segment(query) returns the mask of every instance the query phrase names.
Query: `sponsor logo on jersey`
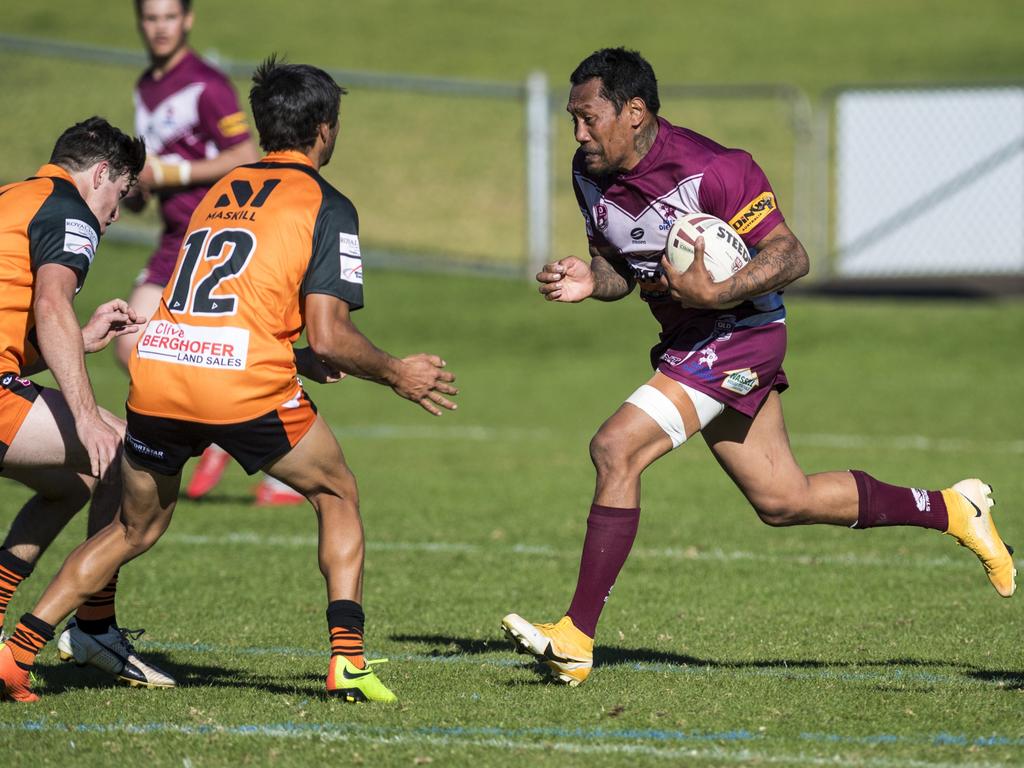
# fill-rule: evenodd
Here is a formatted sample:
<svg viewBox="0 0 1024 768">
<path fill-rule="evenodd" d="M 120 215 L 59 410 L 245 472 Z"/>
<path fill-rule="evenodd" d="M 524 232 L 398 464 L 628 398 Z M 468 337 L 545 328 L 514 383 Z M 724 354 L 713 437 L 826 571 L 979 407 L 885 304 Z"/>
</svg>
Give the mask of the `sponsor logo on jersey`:
<svg viewBox="0 0 1024 768">
<path fill-rule="evenodd" d="M 772 192 L 764 192 L 749 203 L 741 208 L 741 211 L 728 223 L 740 234 L 747 234 L 752 230 L 776 208 L 776 202 Z"/>
<path fill-rule="evenodd" d="M 339 233 L 339 249 L 341 254 L 351 256 L 357 258 L 361 257 L 360 245 L 358 236 L 353 234 Z"/>
<path fill-rule="evenodd" d="M 915 488 L 911 488 L 912 493 L 918 510 L 922 512 L 926 512 L 931 511 L 930 500 L 926 490 Z"/>
<path fill-rule="evenodd" d="M 248 133 L 248 127 L 245 114 L 242 112 L 238 112 L 221 118 L 217 123 L 217 128 L 222 135 L 227 138 L 231 138 Z"/>
<path fill-rule="evenodd" d="M 721 385 L 723 388 L 744 396 L 759 386 L 759 381 L 758 374 L 750 368 L 743 369 L 726 372 L 726 376 Z"/>
<path fill-rule="evenodd" d="M 601 203 L 600 203 L 595 206 L 596 217 L 595 215 L 597 229 L 602 231 L 606 230 L 608 226 L 608 213 L 607 206 Z"/>
<path fill-rule="evenodd" d="M 65 223 L 65 234 L 63 251 L 85 256 L 91 265 L 98 245 L 99 236 L 95 229 L 87 223 L 78 219 L 66 218 Z"/>
<path fill-rule="evenodd" d="M 31 383 L 28 379 L 19 377 L 13 374 L 9 373 L 3 376 L 2 380 L 0 380 L 0 385 L 7 389 L 13 382 L 17 382 L 21 387 L 27 387 L 31 385 Z"/>
<path fill-rule="evenodd" d="M 215 203 L 215 209 L 220 209 L 232 207 L 243 208 L 247 206 L 251 208 L 258 208 L 262 207 L 273 191 L 280 184 L 281 179 L 273 178 L 265 181 L 257 193 L 247 180 L 232 179 L 228 185 L 229 194 L 226 192 L 220 195 Z M 255 211 L 239 210 L 215 210 L 206 216 L 207 221 L 216 219 L 256 221 Z"/>
<path fill-rule="evenodd" d="M 677 209 L 670 205 L 665 203 L 659 203 L 656 207 L 660 209 L 661 216 L 665 220 L 657 226 L 659 231 L 666 231 L 670 230 L 676 218 L 678 213 Z"/>
<path fill-rule="evenodd" d="M 360 247 L 358 236 L 345 233 L 339 233 L 340 269 L 340 277 L 343 281 L 363 285 L 362 265 Z"/>
<path fill-rule="evenodd" d="M 731 338 L 736 322 L 736 315 L 723 315 L 716 319 L 714 330 L 717 341 L 727 341 Z"/>
<path fill-rule="evenodd" d="M 228 326 L 216 327 L 190 325 L 165 321 L 157 321 L 146 327 L 136 349 L 140 358 L 185 365 L 224 370 L 244 370 L 246 366 L 249 338 L 249 329 Z"/>
<path fill-rule="evenodd" d="M 630 230 L 630 235 L 631 239 L 635 242 L 642 242 L 645 236 L 645 232 L 643 228 L 637 227 Z"/>
<path fill-rule="evenodd" d="M 684 359 L 670 353 L 664 353 L 660 358 L 660 360 L 665 362 L 669 365 L 674 367 L 679 366 L 684 363 Z"/>
</svg>

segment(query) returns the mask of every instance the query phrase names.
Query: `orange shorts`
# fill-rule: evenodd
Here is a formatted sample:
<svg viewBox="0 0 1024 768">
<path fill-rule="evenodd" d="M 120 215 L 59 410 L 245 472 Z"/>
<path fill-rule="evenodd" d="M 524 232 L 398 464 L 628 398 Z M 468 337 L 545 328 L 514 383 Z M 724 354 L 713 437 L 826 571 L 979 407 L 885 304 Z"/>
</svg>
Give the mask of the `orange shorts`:
<svg viewBox="0 0 1024 768">
<path fill-rule="evenodd" d="M 316 407 L 302 388 L 298 386 L 295 396 L 263 416 L 243 422 L 228 424 L 212 424 L 145 415 L 127 409 L 127 427 L 124 445 L 125 453 L 134 463 L 161 474 L 172 476 L 178 474 L 190 457 L 199 455 L 213 442 L 228 452 L 251 476 L 291 450 L 311 428 L 316 418 Z"/>
<path fill-rule="evenodd" d="M 1 464 L 10 445 L 20 429 L 35 401 L 43 388 L 26 378 L 20 377 L 18 373 L 7 372 L 0 374 L 0 462 Z"/>
</svg>

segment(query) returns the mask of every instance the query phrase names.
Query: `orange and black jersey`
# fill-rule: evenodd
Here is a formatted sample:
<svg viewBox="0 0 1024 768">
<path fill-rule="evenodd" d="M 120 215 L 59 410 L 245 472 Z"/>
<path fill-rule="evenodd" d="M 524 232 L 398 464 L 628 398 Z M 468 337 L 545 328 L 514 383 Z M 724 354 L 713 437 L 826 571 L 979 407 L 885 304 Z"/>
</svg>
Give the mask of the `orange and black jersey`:
<svg viewBox="0 0 1024 768">
<path fill-rule="evenodd" d="M 362 270 L 356 209 L 347 198 L 324 181 L 304 155 L 295 151 L 269 154 L 260 162 L 234 169 L 213 186 L 193 213 L 171 280 L 165 288 L 160 307 L 142 335 L 130 362 L 131 386 L 128 407 L 139 414 L 215 424 L 243 422 L 260 416 L 294 399 L 297 385 L 292 345 L 303 331 L 303 298 L 310 293 L 326 294 L 347 302 L 354 311 L 363 305 Z"/>
<path fill-rule="evenodd" d="M 35 274 L 42 265 L 53 263 L 64 265 L 76 272 L 80 290 L 99 245 L 99 223 L 79 193 L 70 175 L 61 166 L 46 164 L 30 179 L 0 187 L 0 371 L 18 372 L 38 359 L 32 303 Z"/>
</svg>

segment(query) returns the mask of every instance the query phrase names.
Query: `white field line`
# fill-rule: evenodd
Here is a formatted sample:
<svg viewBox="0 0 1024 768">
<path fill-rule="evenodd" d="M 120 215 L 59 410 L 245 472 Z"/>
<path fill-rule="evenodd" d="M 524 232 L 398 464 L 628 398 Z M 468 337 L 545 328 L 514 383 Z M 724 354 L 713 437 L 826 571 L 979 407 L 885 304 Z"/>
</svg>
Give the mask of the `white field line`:
<svg viewBox="0 0 1024 768">
<path fill-rule="evenodd" d="M 1000 762 L 948 762 L 870 757 L 862 754 L 846 756 L 837 753 L 827 756 L 799 754 L 780 754 L 743 748 L 733 749 L 721 746 L 701 748 L 660 747 L 642 744 L 627 744 L 603 742 L 598 738 L 589 743 L 558 737 L 534 740 L 503 736 L 503 732 L 515 734 L 516 730 L 499 728 L 463 729 L 440 729 L 441 735 L 419 732 L 415 729 L 392 729 L 354 725 L 344 726 L 329 723 L 283 724 L 265 724 L 188 726 L 174 723 L 108 724 L 54 724 L 36 721 L 18 724 L 0 723 L 0 732 L 57 733 L 67 736 L 72 742 L 75 735 L 110 735 L 143 736 L 170 734 L 207 740 L 212 736 L 307 740 L 319 742 L 368 742 L 390 745 L 411 744 L 437 748 L 488 748 L 504 750 L 551 751 L 573 754 L 617 754 L 677 760 L 704 760 L 725 762 L 729 764 L 794 764 L 820 766 L 871 766 L 875 768 L 998 768 L 1007 764 Z"/>
<path fill-rule="evenodd" d="M 630 558 L 727 563 L 746 562 L 786 564 L 806 566 L 827 566 L 905 568 L 978 568 L 977 561 L 963 552 L 957 557 L 916 558 L 897 555 L 841 553 L 837 554 L 781 555 L 734 550 L 665 547 L 661 548 L 633 548 Z M 506 556 L 579 558 L 579 550 L 571 547 L 558 548 L 546 545 L 511 545 L 450 542 L 383 542 L 370 540 L 365 544 L 369 552 L 409 552 L 429 554 L 461 554 Z M 248 546 L 278 548 L 317 548 L 317 537 L 312 535 L 265 535 L 255 531 L 239 531 L 220 535 L 173 533 L 165 534 L 160 541 L 166 544 L 193 546 Z M 1024 568 L 1024 560 L 1019 560 L 1017 568 Z"/>
<path fill-rule="evenodd" d="M 815 433 L 796 433 L 790 435 L 791 444 L 800 447 L 847 449 L 874 448 L 931 452 L 972 454 L 981 453 L 1024 454 L 1024 439 L 990 441 L 965 438 L 937 438 L 918 435 L 878 435 Z M 339 438 L 395 440 L 441 440 L 475 442 L 507 442 L 553 439 L 558 433 L 548 428 L 491 427 L 479 425 L 375 425 L 351 426 L 332 424 L 332 429 Z M 590 433 L 581 432 L 577 435 L 582 442 L 589 438 Z"/>
</svg>

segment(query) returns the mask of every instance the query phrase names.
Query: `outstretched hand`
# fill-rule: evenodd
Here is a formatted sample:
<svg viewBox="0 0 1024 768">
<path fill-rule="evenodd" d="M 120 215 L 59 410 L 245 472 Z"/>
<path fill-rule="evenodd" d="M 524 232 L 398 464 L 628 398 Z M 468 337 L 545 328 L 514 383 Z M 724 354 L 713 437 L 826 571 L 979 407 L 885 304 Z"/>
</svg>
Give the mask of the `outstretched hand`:
<svg viewBox="0 0 1024 768">
<path fill-rule="evenodd" d="M 113 338 L 127 334 L 134 333 L 141 329 L 147 321 L 146 317 L 138 314 L 122 299 L 113 299 L 98 306 L 90 319 L 82 329 L 84 352 L 89 353 L 99 351 L 106 347 Z"/>
<path fill-rule="evenodd" d="M 399 360 L 398 375 L 390 386 L 400 396 L 418 404 L 425 410 L 436 416 L 441 416 L 442 408 L 455 411 L 458 407 L 444 395 L 458 395 L 458 389 L 451 384 L 455 381 L 455 374 L 445 370 L 446 363 L 440 356 L 421 353 Z"/>
<path fill-rule="evenodd" d="M 571 303 L 579 302 L 591 296 L 594 291 L 594 278 L 591 268 L 587 263 L 575 256 L 570 256 L 553 263 L 546 264 L 536 276 L 536 280 L 540 283 L 539 290 L 546 300 Z"/>
</svg>

